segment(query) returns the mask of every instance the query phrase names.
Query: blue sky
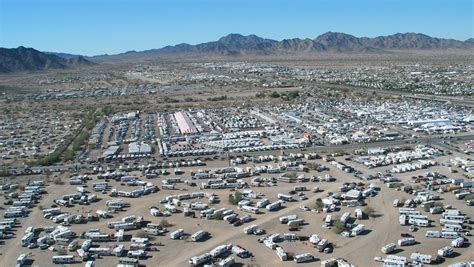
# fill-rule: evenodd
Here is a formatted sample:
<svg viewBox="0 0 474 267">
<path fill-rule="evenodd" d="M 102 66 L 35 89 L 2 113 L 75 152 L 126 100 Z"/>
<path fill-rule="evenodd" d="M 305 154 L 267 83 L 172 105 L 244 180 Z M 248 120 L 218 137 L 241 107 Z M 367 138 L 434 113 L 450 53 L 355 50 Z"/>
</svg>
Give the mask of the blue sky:
<svg viewBox="0 0 474 267">
<path fill-rule="evenodd" d="M 88 55 L 111 54 L 134 50 L 142 50 L 156 48 L 185 42 L 193 44 L 215 40 L 230 33 L 256 34 L 262 37 L 279 40 L 287 38 L 314 38 L 318 35 L 328 31 L 342 32 L 361 37 L 393 34 L 399 32 L 418 32 L 437 37 L 463 40 L 473 37 L 473 0 L 297 0 L 122 0 L 0 0 L 0 47 L 16 47 L 21 45 L 45 51 L 67 52 Z"/>
</svg>

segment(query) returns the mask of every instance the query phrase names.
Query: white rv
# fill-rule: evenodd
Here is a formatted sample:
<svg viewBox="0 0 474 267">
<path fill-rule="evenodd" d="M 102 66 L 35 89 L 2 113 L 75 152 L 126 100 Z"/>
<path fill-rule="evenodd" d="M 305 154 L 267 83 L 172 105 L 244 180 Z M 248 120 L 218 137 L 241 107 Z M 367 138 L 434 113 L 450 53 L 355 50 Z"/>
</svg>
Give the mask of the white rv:
<svg viewBox="0 0 474 267">
<path fill-rule="evenodd" d="M 296 255 L 293 257 L 294 261 L 294 262 L 299 263 L 308 262 L 314 260 L 314 258 L 311 254 L 307 253 L 303 253 L 301 254 Z"/>
</svg>

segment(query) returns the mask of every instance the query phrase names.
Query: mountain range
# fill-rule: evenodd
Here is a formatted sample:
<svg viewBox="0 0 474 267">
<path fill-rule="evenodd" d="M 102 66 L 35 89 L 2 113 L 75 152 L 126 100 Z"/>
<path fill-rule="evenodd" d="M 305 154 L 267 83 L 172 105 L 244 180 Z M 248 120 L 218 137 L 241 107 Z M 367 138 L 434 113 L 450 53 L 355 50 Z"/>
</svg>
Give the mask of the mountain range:
<svg viewBox="0 0 474 267">
<path fill-rule="evenodd" d="M 431 37 L 420 33 L 399 33 L 391 35 L 371 38 L 365 37 L 356 37 L 345 33 L 327 32 L 313 39 L 308 39 L 293 38 L 280 41 L 262 38 L 255 35 L 244 36 L 240 34 L 230 34 L 215 41 L 193 45 L 185 43 L 161 48 L 142 51 L 131 51 L 114 55 L 103 55 L 91 57 L 55 52 L 41 52 L 31 48 L 20 47 L 11 49 L 0 48 L 0 73 L 54 69 L 62 69 L 74 66 L 81 66 L 95 64 L 91 62 L 98 62 L 112 60 L 130 60 L 156 58 L 169 56 L 178 58 L 183 57 L 217 56 L 232 57 L 257 56 L 266 56 L 270 57 L 287 56 L 305 57 L 322 53 L 394 53 L 409 50 L 442 50 L 453 49 L 466 50 L 472 53 L 474 42 L 473 38 L 463 41 Z"/>
<path fill-rule="evenodd" d="M 394 52 L 404 50 L 427 50 L 460 49 L 470 49 L 474 48 L 474 41 L 472 38 L 465 41 L 461 41 L 450 39 L 435 38 L 427 35 L 416 33 L 399 33 L 392 35 L 375 37 L 373 38 L 363 37 L 359 38 L 345 33 L 327 32 L 313 39 L 303 39 L 297 38 L 278 41 L 259 37 L 255 35 L 244 36 L 240 34 L 230 34 L 219 39 L 220 40 L 195 45 L 185 44 L 186 43 L 161 48 L 142 51 L 130 51 L 125 53 L 104 57 L 119 58 L 126 58 L 143 56 L 147 57 L 167 55 L 202 55 L 235 56 L 255 55 L 262 56 L 294 56 L 308 55 L 320 53 L 377 53 Z"/>
<path fill-rule="evenodd" d="M 65 58 L 53 54 L 41 52 L 32 48 L 27 48 L 20 46 L 21 47 L 10 49 L 4 48 L 0 48 L 0 73 L 10 73 L 24 71 L 33 71 L 53 69 L 62 69 L 80 66 L 87 66 L 95 64 L 81 56 L 77 56 Z"/>
</svg>

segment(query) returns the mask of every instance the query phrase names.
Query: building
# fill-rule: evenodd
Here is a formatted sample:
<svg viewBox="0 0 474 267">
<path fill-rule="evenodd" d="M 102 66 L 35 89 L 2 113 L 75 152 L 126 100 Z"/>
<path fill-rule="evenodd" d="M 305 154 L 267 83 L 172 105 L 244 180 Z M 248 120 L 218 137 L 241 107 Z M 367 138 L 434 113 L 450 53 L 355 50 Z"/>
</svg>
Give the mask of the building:
<svg viewBox="0 0 474 267">
<path fill-rule="evenodd" d="M 180 112 L 182 111 L 174 113 L 174 116 L 177 123 L 180 131 L 182 135 L 189 134 L 194 134 L 198 132 L 197 128 L 195 127 L 193 123 L 185 112 Z"/>
</svg>

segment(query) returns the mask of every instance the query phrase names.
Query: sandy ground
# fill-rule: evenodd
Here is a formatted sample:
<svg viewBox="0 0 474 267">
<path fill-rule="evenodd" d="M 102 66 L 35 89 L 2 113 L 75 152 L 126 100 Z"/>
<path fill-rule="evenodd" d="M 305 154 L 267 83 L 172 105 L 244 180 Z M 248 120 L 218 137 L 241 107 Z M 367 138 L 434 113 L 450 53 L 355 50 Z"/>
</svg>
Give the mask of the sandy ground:
<svg viewBox="0 0 474 267">
<path fill-rule="evenodd" d="M 235 258 L 238 265 L 253 266 L 293 266 L 297 264 L 291 261 L 281 262 L 274 251 L 257 242 L 258 236 L 244 234 L 243 229 L 251 224 L 257 224 L 268 233 L 289 233 L 288 226 L 279 223 L 278 218 L 283 215 L 296 214 L 307 222 L 296 234 L 301 235 L 317 234 L 333 243 L 335 248 L 332 254 L 321 253 L 307 243 L 285 241 L 279 244 L 288 252 L 296 254 L 309 251 L 315 257 L 317 266 L 319 261 L 334 257 L 343 257 L 357 266 L 381 266 L 372 259 L 376 256 L 384 256 L 379 249 L 386 244 L 395 243 L 401 238 L 400 234 L 409 232 L 407 226 L 400 226 L 398 222 L 398 209 L 391 206 L 395 198 L 412 198 L 413 196 L 388 188 L 381 181 L 372 181 L 382 189 L 378 195 L 367 200 L 367 204 L 383 216 L 354 222 L 364 224 L 369 231 L 361 236 L 346 238 L 336 234 L 332 231 L 321 227 L 325 214 L 300 210 L 301 205 L 312 206 L 315 200 L 327 196 L 327 192 L 336 192 L 343 182 L 359 181 L 353 175 L 341 171 L 318 159 L 317 162 L 330 167 L 330 171 L 321 173 L 309 172 L 306 176 L 330 174 L 337 178 L 337 182 L 329 183 L 301 183 L 311 189 L 316 185 L 325 191 L 317 193 L 307 192 L 308 200 L 286 203 L 284 208 L 278 211 L 255 215 L 255 220 L 238 227 L 233 226 L 224 221 L 217 221 L 185 217 L 181 212 L 165 219 L 175 226 L 167 228 L 172 231 L 182 227 L 188 235 L 202 229 L 211 233 L 212 237 L 206 241 L 197 243 L 186 240 L 171 240 L 168 235 L 156 237 L 155 243 L 161 242 L 164 246 L 157 246 L 159 251 L 149 253 L 151 257 L 145 260 L 140 260 L 140 264 L 148 266 L 187 266 L 189 258 L 209 251 L 218 245 L 230 243 L 239 245 L 251 251 L 255 257 L 248 259 Z M 28 226 L 40 227 L 55 225 L 52 221 L 44 219 L 39 208 L 33 208 L 31 214 L 21 222 L 21 227 L 16 228 L 16 238 L 4 241 L 0 248 L 0 266 L 13 266 L 16 259 L 21 253 L 28 253 L 33 262 L 33 266 L 51 266 L 51 257 L 53 252 L 46 250 L 22 248 L 20 243 L 21 237 Z M 153 205 L 160 206 L 159 201 L 168 195 L 184 193 L 180 191 L 163 191 L 135 199 L 126 199 L 132 206 L 125 211 L 114 215 L 115 218 L 71 226 L 72 230 L 79 234 L 89 229 L 98 228 L 107 233 L 114 233 L 106 227 L 107 221 L 114 221 L 132 214 L 144 216 L 146 220 L 157 223 L 162 219 L 149 215 L 148 208 Z M 413 246 L 403 247 L 395 254 L 408 257 L 415 251 L 434 255 L 439 248 L 450 244 L 451 239 L 429 239 L 424 237 L 426 230 L 440 230 L 439 221 L 440 216 L 427 214 L 434 222 L 432 228 L 422 228 L 412 234 L 419 243 Z M 63 194 L 76 192 L 76 186 L 66 185 L 51 185 L 45 188 L 48 192 L 41 201 L 41 205 L 48 208 L 54 199 Z M 279 183 L 277 187 L 252 187 L 253 191 L 261 192 L 272 201 L 276 200 L 277 193 L 286 193 L 297 184 Z M 110 196 L 99 194 L 101 200 L 88 206 L 77 206 L 65 209 L 72 213 L 85 213 L 99 209 L 105 209 L 105 202 Z M 444 261 L 440 266 L 467 260 L 474 256 L 470 246 L 462 248 L 455 248 L 455 256 Z M 473 218 L 473 207 L 467 207 L 463 201 L 456 200 L 452 193 L 442 194 L 444 204 L 451 204 Z M 369 170 L 358 164 L 346 161 L 340 156 L 337 161 L 345 162 L 363 171 L 364 175 L 373 174 L 391 168 L 390 166 Z M 214 190 L 223 201 L 213 207 L 231 207 L 241 216 L 246 214 L 227 204 L 228 190 Z M 109 256 L 96 260 L 96 266 L 112 266 L 118 263 L 117 257 Z M 423 174 L 428 170 L 420 170 L 396 176 L 407 182 L 411 176 Z M 457 178 L 459 174 L 450 174 L 445 166 L 434 166 L 429 169 Z M 209 190 L 202 190 L 182 184 L 178 187 L 189 192 L 199 191 L 212 192 Z M 350 211 L 353 217 L 355 208 L 343 207 L 333 215 L 340 215 L 346 211 Z M 225 162 L 216 161 L 210 162 L 210 166 L 225 165 Z M 148 181 L 160 186 L 162 177 Z M 196 170 L 197 167 L 185 168 L 186 173 L 183 178 L 189 177 L 189 170 Z M 100 246 L 114 246 L 116 242 L 100 243 Z M 116 188 L 127 189 L 115 182 L 110 182 Z M 446 162 L 449 157 L 439 157 L 438 162 Z M 125 232 L 133 236 L 138 230 Z M 89 186 L 98 180 L 87 181 Z M 78 263 L 73 266 L 83 266 L 85 263 Z M 129 246 L 130 242 L 124 242 L 125 246 Z M 314 265 L 313 262 L 302 265 Z"/>
</svg>

